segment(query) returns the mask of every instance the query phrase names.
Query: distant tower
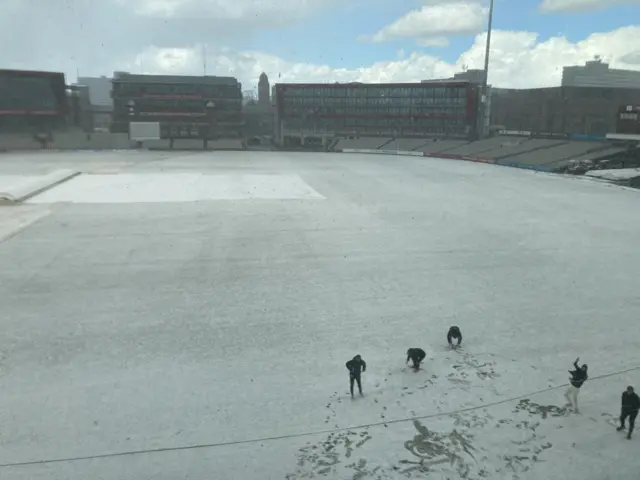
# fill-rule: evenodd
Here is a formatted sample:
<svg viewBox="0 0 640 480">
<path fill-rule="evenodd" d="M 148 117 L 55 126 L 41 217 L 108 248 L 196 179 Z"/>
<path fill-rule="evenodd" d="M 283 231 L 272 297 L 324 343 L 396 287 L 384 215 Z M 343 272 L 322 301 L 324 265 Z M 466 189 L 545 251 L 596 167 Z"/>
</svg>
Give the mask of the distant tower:
<svg viewBox="0 0 640 480">
<path fill-rule="evenodd" d="M 269 81 L 267 76 L 264 72 L 259 76 L 258 89 L 258 102 L 261 107 L 267 108 L 270 104 L 270 86 Z"/>
</svg>

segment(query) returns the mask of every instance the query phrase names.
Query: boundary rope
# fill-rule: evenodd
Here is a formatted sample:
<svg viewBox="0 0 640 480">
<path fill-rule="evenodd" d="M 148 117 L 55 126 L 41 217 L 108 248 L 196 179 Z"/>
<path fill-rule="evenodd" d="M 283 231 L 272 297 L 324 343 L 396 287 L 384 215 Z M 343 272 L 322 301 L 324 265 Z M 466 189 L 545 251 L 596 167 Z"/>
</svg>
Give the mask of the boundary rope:
<svg viewBox="0 0 640 480">
<path fill-rule="evenodd" d="M 421 420 L 447 416 L 489 408 L 565 387 L 569 384 L 562 384 L 535 391 L 530 393 L 496 401 L 477 406 L 464 408 L 451 411 L 370 423 L 353 426 L 303 432 L 277 436 L 273 436 L 231 441 L 158 448 L 127 451 L 92 455 L 52 459 L 48 459 L 0 464 L 0 468 L 19 467 L 83 461 L 148 454 L 223 447 L 289 439 L 369 428 L 401 423 L 417 420 Z M 640 370 L 640 366 L 590 378 L 589 382 L 628 373 L 632 371 Z"/>
</svg>

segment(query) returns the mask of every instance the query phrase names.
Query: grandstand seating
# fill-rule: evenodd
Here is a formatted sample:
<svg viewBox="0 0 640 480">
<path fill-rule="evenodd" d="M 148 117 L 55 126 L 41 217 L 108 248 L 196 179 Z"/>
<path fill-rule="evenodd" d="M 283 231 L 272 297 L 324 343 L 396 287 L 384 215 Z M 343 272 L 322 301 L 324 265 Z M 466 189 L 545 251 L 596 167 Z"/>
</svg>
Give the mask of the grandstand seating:
<svg viewBox="0 0 640 480">
<path fill-rule="evenodd" d="M 613 146 L 608 148 L 590 152 L 583 154 L 573 160 L 581 161 L 592 161 L 612 156 L 626 151 L 628 148 L 614 147 Z"/>
<path fill-rule="evenodd" d="M 539 150 L 544 150 L 561 145 L 568 142 L 564 141 L 545 139 L 526 139 L 520 143 L 511 145 L 505 143 L 498 147 L 490 151 L 486 151 L 481 154 L 483 158 L 498 160 L 505 159 L 512 161 L 521 162 L 519 156 L 531 152 L 538 152 L 537 155 L 547 155 L 544 153 L 539 152 Z"/>
<path fill-rule="evenodd" d="M 591 153 L 600 155 L 596 152 L 607 150 L 607 144 L 588 142 L 584 142 L 574 141 L 557 146 L 546 151 L 544 155 L 540 155 L 540 152 L 536 152 L 520 155 L 517 160 L 524 163 L 540 165 L 552 166 L 556 168 L 567 165 L 576 160 L 580 160 Z"/>
<path fill-rule="evenodd" d="M 428 153 L 442 153 L 447 152 L 454 148 L 458 147 L 462 145 L 468 144 L 471 142 L 464 140 L 441 140 L 435 141 L 431 140 L 414 150 L 418 151 L 422 151 Z"/>
<path fill-rule="evenodd" d="M 508 157 L 498 160 L 498 163 L 505 164 L 511 164 L 534 165 L 540 166 L 552 163 L 552 162 L 565 160 L 564 155 L 559 157 L 554 153 L 555 148 L 549 148 L 541 151 L 537 150 L 525 152 L 513 157 Z"/>
<path fill-rule="evenodd" d="M 498 164 L 552 171 L 557 171 L 577 161 L 603 159 L 624 151 L 624 148 L 610 146 L 603 142 L 581 141 L 570 141 L 563 139 L 549 139 L 498 136 L 477 141 L 403 138 L 365 137 L 350 139 L 340 139 L 335 148 L 372 149 L 387 151 L 421 151 L 428 155 L 438 156 L 438 154 L 457 155 L 464 157 L 474 157 L 492 161 Z"/>
<path fill-rule="evenodd" d="M 418 150 L 425 142 L 424 138 L 416 139 L 408 139 L 400 139 L 394 140 L 385 146 L 381 147 L 381 149 L 386 150 L 398 150 L 409 151 Z"/>
<path fill-rule="evenodd" d="M 558 162 L 564 160 L 570 160 L 577 159 L 591 151 L 603 150 L 607 146 L 599 143 L 589 142 L 571 141 L 557 146 L 548 150 L 548 156 L 544 156 L 549 160 L 540 163 L 547 163 Z"/>
<path fill-rule="evenodd" d="M 504 143 L 508 141 L 507 139 L 499 137 L 494 137 L 465 144 L 453 149 L 449 149 L 446 153 L 457 155 L 470 156 L 485 157 L 484 153 L 500 147 Z"/>
<path fill-rule="evenodd" d="M 381 146 L 389 142 L 392 139 L 388 137 L 359 137 L 357 138 L 341 138 L 335 147 L 335 149 L 377 149 Z"/>
</svg>

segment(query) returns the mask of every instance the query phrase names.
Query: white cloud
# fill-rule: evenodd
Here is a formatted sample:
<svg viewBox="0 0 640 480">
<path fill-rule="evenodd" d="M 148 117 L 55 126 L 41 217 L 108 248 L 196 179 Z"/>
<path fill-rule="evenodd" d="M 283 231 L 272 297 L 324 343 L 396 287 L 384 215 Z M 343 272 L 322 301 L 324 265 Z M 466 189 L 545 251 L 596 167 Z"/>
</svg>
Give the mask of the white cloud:
<svg viewBox="0 0 640 480">
<path fill-rule="evenodd" d="M 280 24 L 297 19 L 303 18 L 316 11 L 331 5 L 335 0 L 116 0 L 122 5 L 127 5 L 133 8 L 137 15 L 167 19 L 181 18 L 185 19 L 202 18 L 212 18 L 218 20 L 240 20 L 253 21 L 264 24 Z"/>
<path fill-rule="evenodd" d="M 489 82 L 497 86 L 515 88 L 538 87 L 559 85 L 563 66 L 570 65 L 580 65 L 600 54 L 614 68 L 624 68 L 640 70 L 640 64 L 636 63 L 638 51 L 635 39 L 640 38 L 640 27 L 626 27 L 607 33 L 596 33 L 577 43 L 569 42 L 565 37 L 553 37 L 541 43 L 535 33 L 494 30 L 492 40 Z M 210 51 L 210 56 L 207 61 L 210 74 L 235 76 L 242 81 L 245 89 L 254 89 L 259 75 L 264 70 L 272 82 L 333 82 L 337 81 L 386 82 L 402 81 L 409 82 L 432 78 L 446 78 L 462 70 L 463 65 L 473 68 L 483 68 L 486 34 L 476 36 L 475 43 L 452 64 L 431 55 L 403 52 L 403 57 L 351 69 L 333 67 L 329 65 L 290 62 L 268 53 L 253 51 L 241 51 L 225 48 Z M 129 61 L 119 64 L 118 68 L 138 71 L 141 64 L 145 73 L 202 74 L 202 63 L 200 46 L 181 49 L 146 48 L 140 55 L 132 57 Z"/>
<path fill-rule="evenodd" d="M 265 30 L 291 25 L 303 18 L 336 5 L 338 0 L 31 0 L 0 0 L 0 65 L 6 68 L 25 68 L 34 64 L 56 70 L 75 71 L 77 67 L 83 75 L 96 71 L 152 44 L 168 48 L 181 48 L 204 42 L 214 45 L 230 45 L 251 40 L 252 36 Z M 360 6 L 364 0 L 340 0 L 343 11 Z"/>
<path fill-rule="evenodd" d="M 640 67 L 640 49 L 626 54 L 620 59 L 620 60 L 625 63 L 630 65 L 634 65 Z"/>
<path fill-rule="evenodd" d="M 539 9 L 545 13 L 568 12 L 590 11 L 604 9 L 615 5 L 628 4 L 640 4 L 640 0 L 542 0 Z"/>
<path fill-rule="evenodd" d="M 450 44 L 449 39 L 445 37 L 428 37 L 426 38 L 419 38 L 416 43 L 420 46 L 425 47 L 445 47 Z"/>
<path fill-rule="evenodd" d="M 420 9 L 411 11 L 394 22 L 378 31 L 371 39 L 376 42 L 381 42 L 404 38 L 413 38 L 423 45 L 436 45 L 440 46 L 447 45 L 444 39 L 448 36 L 476 34 L 485 28 L 488 9 L 484 6 L 474 2 L 455 1 L 424 6 Z"/>
<path fill-rule="evenodd" d="M 446 62 L 436 56 L 413 51 L 404 46 L 402 58 L 390 51 L 388 60 L 352 68 L 337 68 L 335 63 L 319 64 L 289 61 L 265 51 L 245 50 L 232 46 L 249 41 L 252 32 L 269 25 L 251 15 L 239 19 L 186 18 L 185 4 L 175 5 L 165 3 L 162 8 L 183 8 L 171 19 L 135 16 L 130 3 L 119 0 L 78 0 L 61 2 L 49 0 L 0 0 L 0 44 L 9 47 L 0 49 L 0 64 L 4 68 L 19 68 L 64 71 L 72 82 L 78 69 L 82 76 L 110 75 L 114 70 L 153 73 L 200 74 L 203 68 L 201 44 L 206 41 L 208 73 L 237 76 L 248 90 L 254 88 L 260 73 L 265 70 L 273 83 L 281 73 L 281 81 L 323 82 L 342 81 L 418 81 L 422 79 L 449 77 L 466 65 L 472 68 L 483 68 L 485 34 L 477 35 L 474 44 L 453 63 Z M 535 33 L 494 30 L 489 82 L 502 87 L 533 87 L 559 84 L 563 65 L 581 64 L 599 54 L 614 67 L 640 69 L 640 26 L 623 28 L 611 32 L 594 34 L 574 44 L 559 34 L 541 43 Z M 419 44 L 445 42 L 450 31 L 462 31 L 473 22 L 468 18 L 452 28 L 427 17 L 425 30 L 419 22 L 405 24 Z M 264 0 L 224 0 L 228 6 L 234 1 L 245 6 Z M 345 8 L 350 8 L 365 0 L 344 0 Z M 299 5 L 320 5 L 320 0 L 310 0 Z M 345 61 L 352 62 L 359 57 L 346 57 L 350 53 L 346 46 Z M 284 0 L 281 4 L 290 7 L 297 0 Z M 447 6 L 459 5 L 461 1 L 449 0 Z M 255 8 L 278 8 L 274 0 L 272 6 Z M 163 10 L 153 15 L 168 15 Z M 371 2 L 385 2 L 389 0 L 367 0 Z M 422 0 L 441 3 L 445 0 Z"/>
</svg>

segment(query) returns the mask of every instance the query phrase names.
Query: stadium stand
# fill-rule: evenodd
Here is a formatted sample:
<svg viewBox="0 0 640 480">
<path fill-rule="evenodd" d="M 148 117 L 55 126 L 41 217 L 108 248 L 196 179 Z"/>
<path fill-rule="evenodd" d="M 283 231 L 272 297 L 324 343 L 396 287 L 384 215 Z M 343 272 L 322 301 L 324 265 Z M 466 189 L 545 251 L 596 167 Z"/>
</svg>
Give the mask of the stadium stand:
<svg viewBox="0 0 640 480">
<path fill-rule="evenodd" d="M 435 141 L 431 140 L 414 150 L 432 154 L 440 153 L 444 153 L 454 148 L 471 143 L 471 142 L 464 140 L 441 140 Z"/>
<path fill-rule="evenodd" d="M 397 150 L 411 151 L 415 151 L 419 149 L 425 143 L 425 139 L 419 138 L 421 139 L 398 139 L 391 142 L 385 146 L 380 149 L 396 149 L 397 144 Z"/>
<path fill-rule="evenodd" d="M 594 151 L 586 153 L 573 159 L 579 161 L 596 161 L 602 159 L 608 158 L 626 151 L 628 149 L 621 147 L 617 147 L 613 146 L 598 151 Z"/>
<path fill-rule="evenodd" d="M 217 139 L 207 141 L 207 150 L 238 150 L 243 149 L 242 140 L 238 139 Z M 173 145 L 173 150 L 203 150 L 203 141 L 199 139 L 175 139 Z M 158 140 L 152 140 L 144 141 L 142 147 L 151 150 L 167 150 L 171 149 L 171 144 L 169 140 L 165 139 Z"/>
<path fill-rule="evenodd" d="M 395 150 L 399 150 L 398 143 L 400 139 L 396 139 L 396 137 L 393 137 L 388 140 L 377 147 L 377 149 L 383 150 L 387 149 L 390 150 L 394 149 Z M 394 145 L 392 145 L 388 148 L 384 148 L 387 147 L 392 141 Z M 390 148 L 392 147 L 396 146 L 395 147 L 397 148 Z"/>
<path fill-rule="evenodd" d="M 508 159 L 516 162 L 520 161 L 519 156 L 526 153 L 533 152 L 537 152 L 541 150 L 546 150 L 567 143 L 566 141 L 553 140 L 547 139 L 527 139 L 517 144 L 512 144 L 504 143 L 495 149 L 483 152 L 482 157 L 495 160 Z M 549 155 L 546 153 L 540 153 L 537 155 Z"/>
<path fill-rule="evenodd" d="M 522 162 L 532 164 L 543 165 L 554 168 L 559 168 L 573 163 L 593 154 L 599 156 L 603 151 L 605 156 L 610 155 L 606 153 L 610 148 L 607 144 L 588 142 L 569 142 L 548 150 L 548 155 L 540 156 L 535 156 L 530 154 L 526 154 L 519 157 Z"/>
<path fill-rule="evenodd" d="M 347 149 L 377 149 L 381 146 L 386 144 L 390 142 L 394 138 L 384 137 L 360 137 L 358 138 L 341 138 L 335 147 L 336 150 Z"/>
<path fill-rule="evenodd" d="M 452 149 L 447 150 L 447 153 L 456 155 L 469 156 L 485 157 L 484 152 L 488 152 L 500 147 L 507 139 L 496 137 L 468 143 Z"/>
<path fill-rule="evenodd" d="M 595 152 L 603 150 L 607 148 L 607 144 L 603 144 L 585 141 L 586 142 L 576 141 L 571 141 L 550 149 L 548 158 L 552 158 L 552 161 L 570 160 L 579 158 L 583 155 L 587 154 L 590 152 Z"/>
<path fill-rule="evenodd" d="M 509 166 L 551 172 L 564 172 L 581 174 L 590 169 L 632 166 L 640 165 L 640 150 L 630 150 L 630 146 L 613 145 L 609 143 L 580 140 L 552 139 L 521 137 L 498 136 L 478 141 L 429 139 L 364 137 L 337 139 L 332 142 L 336 150 L 345 149 L 392 151 L 422 152 L 429 156 L 494 163 L 498 165 Z"/>
</svg>

